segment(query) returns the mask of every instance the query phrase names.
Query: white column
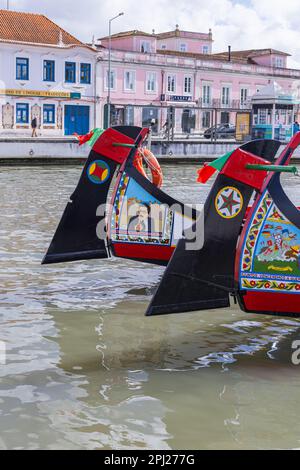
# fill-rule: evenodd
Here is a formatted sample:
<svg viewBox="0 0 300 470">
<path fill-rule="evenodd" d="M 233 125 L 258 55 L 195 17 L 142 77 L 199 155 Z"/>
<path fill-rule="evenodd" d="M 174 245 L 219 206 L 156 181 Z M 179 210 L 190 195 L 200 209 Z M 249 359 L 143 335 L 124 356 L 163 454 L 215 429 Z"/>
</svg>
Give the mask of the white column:
<svg viewBox="0 0 300 470">
<path fill-rule="evenodd" d="M 272 139 L 274 139 L 275 133 L 275 117 L 276 109 L 276 105 L 275 103 L 273 104 L 271 120 L 272 126 Z"/>
</svg>

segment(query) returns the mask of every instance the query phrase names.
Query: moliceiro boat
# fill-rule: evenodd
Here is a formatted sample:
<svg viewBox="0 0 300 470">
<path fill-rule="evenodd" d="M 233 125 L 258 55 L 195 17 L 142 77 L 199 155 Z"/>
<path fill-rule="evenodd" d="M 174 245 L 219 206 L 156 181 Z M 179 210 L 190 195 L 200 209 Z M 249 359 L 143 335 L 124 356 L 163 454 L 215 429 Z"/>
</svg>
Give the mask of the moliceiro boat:
<svg viewBox="0 0 300 470">
<path fill-rule="evenodd" d="M 165 265 L 166 269 L 147 311 L 147 316 L 230 307 L 230 296 L 237 300 L 242 310 L 255 313 L 300 316 L 300 211 L 289 199 L 282 187 L 280 177 L 282 172 L 296 173 L 297 169 L 290 164 L 292 154 L 300 143 L 300 132 L 295 135 L 278 157 L 280 142 L 275 140 L 257 140 L 247 143 L 199 170 L 198 181 L 204 184 L 215 171 L 219 171 L 201 211 L 183 204 L 161 190 L 163 177 L 157 160 L 144 146 L 150 129 L 134 127 L 114 127 L 104 131 L 95 130 L 86 137 L 80 137 L 81 144 L 89 139 L 92 148 L 78 184 L 65 210 L 44 260 L 44 264 L 75 261 L 86 259 L 104 259 L 112 256 L 131 259 L 142 262 Z M 142 162 L 147 162 L 152 174 L 152 182 L 148 178 Z M 110 205 L 107 200 L 111 188 L 113 190 Z"/>
</svg>

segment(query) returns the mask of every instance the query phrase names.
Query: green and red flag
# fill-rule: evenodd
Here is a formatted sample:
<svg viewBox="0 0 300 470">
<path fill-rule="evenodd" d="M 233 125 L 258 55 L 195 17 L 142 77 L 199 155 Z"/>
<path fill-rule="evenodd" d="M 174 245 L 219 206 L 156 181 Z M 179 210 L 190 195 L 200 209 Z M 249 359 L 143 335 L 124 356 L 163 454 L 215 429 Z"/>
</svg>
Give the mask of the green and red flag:
<svg viewBox="0 0 300 470">
<path fill-rule="evenodd" d="M 79 135 L 75 133 L 74 134 L 78 140 L 80 146 L 87 142 L 92 148 L 94 144 L 103 133 L 104 131 L 105 130 L 100 128 L 96 128 L 94 129 L 85 135 Z"/>
<path fill-rule="evenodd" d="M 234 152 L 230 152 L 226 154 L 210 163 L 205 163 L 203 167 L 199 170 L 198 171 L 198 180 L 196 180 L 200 183 L 206 183 L 209 179 L 217 170 L 220 172 L 225 165 L 232 154 Z"/>
</svg>

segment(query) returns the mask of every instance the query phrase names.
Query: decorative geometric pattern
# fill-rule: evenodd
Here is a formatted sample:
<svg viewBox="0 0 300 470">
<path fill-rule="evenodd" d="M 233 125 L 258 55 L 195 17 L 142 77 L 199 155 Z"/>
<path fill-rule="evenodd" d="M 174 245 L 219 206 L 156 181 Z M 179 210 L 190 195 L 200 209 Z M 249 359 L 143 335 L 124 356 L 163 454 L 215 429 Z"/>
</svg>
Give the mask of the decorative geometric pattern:
<svg viewBox="0 0 300 470">
<path fill-rule="evenodd" d="M 12 129 L 14 125 L 14 106 L 12 106 L 12 105 L 8 103 L 2 106 L 2 125 L 4 129 Z"/>
<path fill-rule="evenodd" d="M 221 189 L 217 195 L 215 201 L 215 207 L 218 214 L 223 218 L 227 219 L 231 219 L 237 216 L 241 212 L 243 205 L 243 197 L 240 191 L 234 187 L 228 186 Z"/>
<path fill-rule="evenodd" d="M 112 215 L 112 226 L 116 232 L 119 230 L 119 223 L 120 213 L 124 196 L 125 196 L 129 180 L 129 176 L 124 172 L 121 178 L 117 191 L 114 203 L 114 209 Z"/>
<path fill-rule="evenodd" d="M 272 204 L 272 200 L 269 194 L 266 191 L 266 193 L 257 209 L 252 222 L 251 227 L 248 233 L 246 240 L 245 245 L 242 256 L 242 271 L 250 271 L 251 269 L 254 250 L 259 232 L 261 227 L 263 223 L 268 210 Z"/>
<path fill-rule="evenodd" d="M 256 280 L 252 279 L 251 281 L 248 279 L 242 278 L 242 289 L 254 289 L 258 290 L 271 291 L 295 293 L 300 293 L 300 282 L 293 282 L 265 280 Z"/>
<path fill-rule="evenodd" d="M 109 178 L 110 174 L 110 169 L 107 163 L 101 160 L 96 160 L 98 161 L 95 161 L 89 166 L 87 171 L 87 175 L 89 179 L 92 183 L 100 185 L 105 183 Z"/>
</svg>

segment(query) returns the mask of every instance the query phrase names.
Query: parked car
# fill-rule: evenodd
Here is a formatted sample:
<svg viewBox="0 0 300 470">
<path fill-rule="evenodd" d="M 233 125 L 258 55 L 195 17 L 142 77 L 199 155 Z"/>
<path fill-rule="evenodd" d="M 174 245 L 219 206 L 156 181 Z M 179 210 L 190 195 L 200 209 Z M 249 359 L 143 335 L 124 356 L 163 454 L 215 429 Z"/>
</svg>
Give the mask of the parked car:
<svg viewBox="0 0 300 470">
<path fill-rule="evenodd" d="M 235 138 L 236 131 L 236 127 L 234 125 L 230 124 L 219 124 L 221 125 L 211 127 L 204 132 L 204 137 L 208 139 L 210 139 L 213 134 L 213 138 Z"/>
</svg>

